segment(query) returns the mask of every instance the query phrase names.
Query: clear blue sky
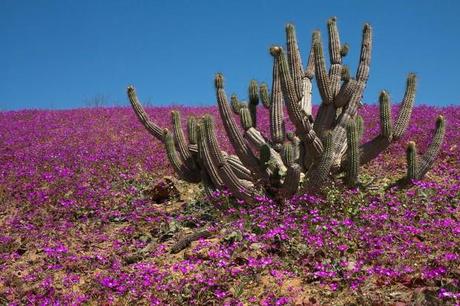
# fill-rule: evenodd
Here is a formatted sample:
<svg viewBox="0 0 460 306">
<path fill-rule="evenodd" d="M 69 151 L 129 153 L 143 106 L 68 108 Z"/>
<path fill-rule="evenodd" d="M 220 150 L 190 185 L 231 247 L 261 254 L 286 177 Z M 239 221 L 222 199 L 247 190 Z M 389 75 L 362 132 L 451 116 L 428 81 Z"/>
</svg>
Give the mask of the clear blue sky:
<svg viewBox="0 0 460 306">
<path fill-rule="evenodd" d="M 366 21 L 372 24 L 374 31 L 374 49 L 369 84 L 364 98 L 367 103 L 374 103 L 381 89 L 389 90 L 394 102 L 398 102 L 402 98 L 407 72 L 416 72 L 419 78 L 417 103 L 443 105 L 460 104 L 459 76 L 460 60 L 460 26 L 459 22 L 460 0 L 352 1 L 242 1 L 215 0 L 209 1 L 84 1 L 0 0 L 0 109 L 49 108 L 74 108 L 84 106 L 86 100 L 98 95 L 104 95 L 110 103 L 127 104 L 125 89 L 128 84 L 134 84 L 141 99 L 160 105 L 172 104 L 207 105 L 215 103 L 213 80 L 215 72 L 224 72 L 228 93 L 235 92 L 245 98 L 249 79 L 271 82 L 271 58 L 267 50 L 272 43 L 284 44 L 284 24 L 292 21 L 296 26 L 304 61 L 310 46 L 311 31 L 319 28 L 326 39 L 326 19 L 331 16 L 337 16 L 342 42 L 347 42 L 352 46 L 346 61 L 355 72 L 362 26 Z M 313 102 L 318 103 L 317 93 Z"/>
</svg>

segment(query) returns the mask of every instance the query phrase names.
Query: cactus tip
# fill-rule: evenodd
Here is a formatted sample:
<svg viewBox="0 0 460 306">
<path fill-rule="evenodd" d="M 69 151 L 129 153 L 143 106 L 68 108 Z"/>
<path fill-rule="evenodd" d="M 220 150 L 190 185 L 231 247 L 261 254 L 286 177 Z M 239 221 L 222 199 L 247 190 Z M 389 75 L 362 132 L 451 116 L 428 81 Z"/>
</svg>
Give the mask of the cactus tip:
<svg viewBox="0 0 460 306">
<path fill-rule="evenodd" d="M 312 35 L 313 43 L 315 43 L 315 41 L 319 41 L 320 37 L 320 32 L 319 30 L 315 30 Z"/>
<path fill-rule="evenodd" d="M 293 24 L 292 23 L 288 23 L 287 25 L 286 23 L 286 32 L 291 32 L 295 30 L 295 28 Z"/>
<path fill-rule="evenodd" d="M 224 85 L 224 78 L 222 73 L 217 73 L 215 76 L 215 85 L 216 89 L 222 89 Z"/>
<path fill-rule="evenodd" d="M 130 94 L 135 92 L 135 89 L 133 85 L 129 85 L 127 88 L 127 93 Z"/>
<path fill-rule="evenodd" d="M 439 115 L 437 118 L 436 122 L 436 126 L 439 127 L 444 124 L 444 117 L 443 115 Z"/>
<path fill-rule="evenodd" d="M 270 47 L 270 54 L 273 56 L 277 56 L 281 54 L 282 48 L 279 46 L 273 45 L 275 46 Z"/>
<path fill-rule="evenodd" d="M 365 33 L 371 31 L 372 29 L 371 25 L 369 23 L 365 23 L 363 28 L 363 32 Z"/>
<path fill-rule="evenodd" d="M 382 90 L 379 96 L 379 101 L 380 103 L 387 102 L 389 97 L 389 95 L 387 91 L 386 90 Z"/>
<path fill-rule="evenodd" d="M 336 23 L 337 18 L 334 16 L 332 17 L 330 17 L 327 22 L 327 25 L 330 26 Z"/>
</svg>

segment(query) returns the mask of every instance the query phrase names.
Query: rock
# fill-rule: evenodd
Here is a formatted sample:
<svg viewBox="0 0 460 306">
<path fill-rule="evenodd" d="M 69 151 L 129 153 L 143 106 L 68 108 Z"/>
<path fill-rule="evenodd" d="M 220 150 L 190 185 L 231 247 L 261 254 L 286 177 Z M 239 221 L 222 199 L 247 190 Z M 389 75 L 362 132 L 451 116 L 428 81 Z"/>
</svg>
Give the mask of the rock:
<svg viewBox="0 0 460 306">
<path fill-rule="evenodd" d="M 154 202 L 160 204 L 168 201 L 175 198 L 179 198 L 180 194 L 178 190 L 171 179 L 165 177 L 155 184 L 153 188 L 144 192 L 144 194 L 150 198 Z"/>
</svg>

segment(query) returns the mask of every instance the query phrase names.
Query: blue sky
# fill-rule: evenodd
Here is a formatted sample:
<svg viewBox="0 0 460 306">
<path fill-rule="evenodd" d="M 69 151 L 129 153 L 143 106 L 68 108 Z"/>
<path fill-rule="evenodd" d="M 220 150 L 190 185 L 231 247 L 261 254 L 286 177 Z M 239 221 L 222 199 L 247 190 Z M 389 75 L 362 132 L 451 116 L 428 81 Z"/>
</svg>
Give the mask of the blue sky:
<svg viewBox="0 0 460 306">
<path fill-rule="evenodd" d="M 224 72 L 228 93 L 235 92 L 245 99 L 250 78 L 271 83 L 271 58 L 267 49 L 273 44 L 284 44 L 284 25 L 288 22 L 295 23 L 304 63 L 310 46 L 311 31 L 320 29 L 326 39 L 326 22 L 328 17 L 337 15 L 341 41 L 350 43 L 351 49 L 345 61 L 355 71 L 359 51 L 362 25 L 366 22 L 372 23 L 374 31 L 374 48 L 370 77 L 364 100 L 370 104 L 377 100 L 379 90 L 388 89 L 395 103 L 401 101 L 407 74 L 414 71 L 419 77 L 417 103 L 441 105 L 460 104 L 459 76 L 460 28 L 458 16 L 460 0 L 431 1 L 417 0 L 395 1 L 271 1 L 225 1 L 221 0 L 203 1 L 84 1 L 1 0 L 0 5 L 0 109 L 49 108 L 75 108 L 83 106 L 95 96 L 104 96 L 108 104 L 128 105 L 125 91 L 127 84 L 134 84 L 141 99 L 155 105 L 179 104 L 190 105 L 207 105 L 215 103 L 213 79 L 215 72 Z M 318 95 L 315 91 L 314 102 L 318 103 Z"/>
</svg>

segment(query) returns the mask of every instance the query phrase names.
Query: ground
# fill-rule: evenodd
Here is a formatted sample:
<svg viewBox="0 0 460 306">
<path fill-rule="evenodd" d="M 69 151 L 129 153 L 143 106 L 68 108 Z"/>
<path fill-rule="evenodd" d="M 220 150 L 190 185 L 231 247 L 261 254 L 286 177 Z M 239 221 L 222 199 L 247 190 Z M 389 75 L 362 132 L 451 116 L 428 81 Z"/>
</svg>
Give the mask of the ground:
<svg viewBox="0 0 460 306">
<path fill-rule="evenodd" d="M 348 190 L 339 183 L 331 185 L 318 195 L 299 195 L 281 207 L 267 198 L 258 199 L 257 205 L 251 207 L 233 200 L 225 191 L 215 193 L 212 197 L 204 197 L 201 186 L 179 181 L 170 170 L 162 145 L 146 132 L 129 108 L 84 109 L 65 111 L 25 111 L 0 113 L 0 304 L 84 305 L 103 304 L 162 304 L 291 305 L 454 305 L 460 303 L 460 183 L 459 144 L 460 107 L 418 107 L 414 111 L 408 134 L 376 160 L 362 169 L 360 177 L 364 187 Z M 405 145 L 410 139 L 417 142 L 419 153 L 423 153 L 429 143 L 437 113 L 445 114 L 447 124 L 446 138 L 438 161 L 426 177 L 408 189 L 388 187 L 405 173 Z M 362 110 L 366 128 L 364 141 L 379 133 L 376 107 L 368 106 Z M 174 254 L 170 250 L 186 236 L 204 230 L 210 233 Z M 169 126 L 169 108 L 149 109 L 154 120 L 163 126 Z M 183 114 L 216 113 L 216 108 L 180 108 Z M 223 140 L 222 147 L 231 152 L 229 143 Z M 224 132 L 218 121 L 220 139 L 224 139 Z M 166 191 L 161 189 L 165 184 L 171 187 Z M 262 120 L 259 124 L 263 128 L 267 123 Z"/>
</svg>

